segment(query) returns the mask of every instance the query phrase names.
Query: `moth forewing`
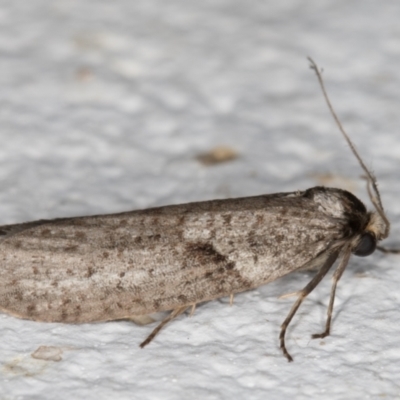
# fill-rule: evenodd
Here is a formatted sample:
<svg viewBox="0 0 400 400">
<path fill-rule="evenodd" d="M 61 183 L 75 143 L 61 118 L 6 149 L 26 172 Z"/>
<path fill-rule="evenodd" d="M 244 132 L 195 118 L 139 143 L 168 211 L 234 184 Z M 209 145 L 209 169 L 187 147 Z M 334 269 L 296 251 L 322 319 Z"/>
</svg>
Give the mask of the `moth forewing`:
<svg viewBox="0 0 400 400">
<path fill-rule="evenodd" d="M 326 247 L 348 237 L 341 218 L 334 218 L 323 210 L 319 211 L 313 196 L 328 190 L 323 188 L 316 188 L 303 192 L 194 203 L 112 215 L 72 218 L 3 227 L 1 231 L 6 233 L 0 247 L 0 255 L 3 261 L 3 278 L 0 282 L 0 308 L 20 317 L 53 322 L 82 322 L 118 319 L 186 306 L 254 288 L 300 268 L 316 258 Z M 331 193 L 342 193 L 332 188 Z"/>
</svg>

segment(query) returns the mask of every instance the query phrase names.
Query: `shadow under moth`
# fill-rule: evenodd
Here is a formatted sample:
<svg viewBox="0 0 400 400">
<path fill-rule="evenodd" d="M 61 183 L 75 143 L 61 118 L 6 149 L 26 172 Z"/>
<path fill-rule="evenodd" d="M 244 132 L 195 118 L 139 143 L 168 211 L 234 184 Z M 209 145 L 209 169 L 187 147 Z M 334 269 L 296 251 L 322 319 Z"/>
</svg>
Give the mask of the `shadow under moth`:
<svg viewBox="0 0 400 400">
<path fill-rule="evenodd" d="M 155 312 L 171 310 L 170 314 L 158 325 L 141 345 L 146 346 L 166 324 L 191 307 L 193 312 L 196 304 L 226 296 L 230 296 L 260 286 L 292 272 L 304 269 L 317 269 L 315 276 L 303 289 L 293 294 L 298 298 L 281 326 L 280 347 L 288 360 L 293 361 L 285 345 L 285 334 L 288 326 L 302 302 L 324 277 L 337 260 L 338 264 L 334 273 L 325 330 L 313 338 L 329 336 L 336 286 L 352 255 L 368 256 L 377 248 L 377 243 L 388 236 L 390 224 L 384 212 L 375 178 L 365 165 L 343 128 L 333 109 L 326 93 L 320 70 L 313 61 L 309 59 L 318 79 L 326 102 L 339 128 L 366 175 L 368 193 L 375 210 L 370 213 L 359 199 L 347 191 L 333 188 L 317 187 L 302 191 L 167 206 L 115 214 L 37 221 L 0 227 L 0 255 L 2 264 L 0 286 L 0 310 L 16 317 L 48 322 L 79 323 L 125 319 L 139 320 L 144 316 Z"/>
</svg>

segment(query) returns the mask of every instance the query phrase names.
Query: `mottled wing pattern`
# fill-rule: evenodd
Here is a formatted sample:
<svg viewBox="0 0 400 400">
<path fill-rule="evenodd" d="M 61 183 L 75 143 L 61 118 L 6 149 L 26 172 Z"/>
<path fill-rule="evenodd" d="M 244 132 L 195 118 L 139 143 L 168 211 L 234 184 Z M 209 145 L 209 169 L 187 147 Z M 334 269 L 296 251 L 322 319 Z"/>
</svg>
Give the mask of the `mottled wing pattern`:
<svg viewBox="0 0 400 400">
<path fill-rule="evenodd" d="M 333 209 L 324 209 L 316 200 L 316 196 L 311 190 L 336 190 L 336 189 L 313 188 L 308 191 L 225 200 L 218 200 L 149 209 L 118 214 L 64 219 L 0 227 L 3 239 L 0 245 L 1 272 L 0 289 L 0 309 L 15 316 L 43 321 L 84 322 L 118 319 L 169 309 L 213 299 L 259 286 L 304 266 L 326 250 L 341 243 L 352 234 L 345 210 L 348 205 L 333 205 Z"/>
</svg>

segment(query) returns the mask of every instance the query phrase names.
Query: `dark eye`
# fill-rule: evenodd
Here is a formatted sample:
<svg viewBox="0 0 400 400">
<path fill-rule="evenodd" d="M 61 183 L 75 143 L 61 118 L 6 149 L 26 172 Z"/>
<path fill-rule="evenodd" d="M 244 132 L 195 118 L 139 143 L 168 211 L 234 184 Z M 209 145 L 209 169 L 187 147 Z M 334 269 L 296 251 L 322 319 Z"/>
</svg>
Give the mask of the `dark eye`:
<svg viewBox="0 0 400 400">
<path fill-rule="evenodd" d="M 362 257 L 367 256 L 371 254 L 375 251 L 376 247 L 376 240 L 375 236 L 371 233 L 369 232 L 365 232 L 361 237 L 360 241 L 356 247 L 353 251 L 354 254 Z"/>
</svg>

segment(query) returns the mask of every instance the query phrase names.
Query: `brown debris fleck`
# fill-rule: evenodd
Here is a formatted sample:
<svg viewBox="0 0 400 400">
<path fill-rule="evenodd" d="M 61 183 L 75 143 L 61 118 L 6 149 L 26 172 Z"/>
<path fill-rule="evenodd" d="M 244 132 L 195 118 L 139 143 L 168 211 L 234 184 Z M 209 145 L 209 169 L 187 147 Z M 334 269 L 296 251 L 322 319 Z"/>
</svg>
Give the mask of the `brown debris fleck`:
<svg viewBox="0 0 400 400">
<path fill-rule="evenodd" d="M 36 349 L 34 353 L 31 354 L 31 357 L 37 359 L 49 361 L 53 361 L 57 362 L 62 360 L 61 356 L 63 352 L 64 351 L 60 348 L 55 346 L 41 346 Z"/>
<path fill-rule="evenodd" d="M 205 153 L 201 153 L 195 157 L 200 163 L 206 166 L 211 166 L 222 163 L 232 161 L 238 158 L 239 156 L 237 152 L 231 148 L 227 146 L 218 146 Z"/>
</svg>

